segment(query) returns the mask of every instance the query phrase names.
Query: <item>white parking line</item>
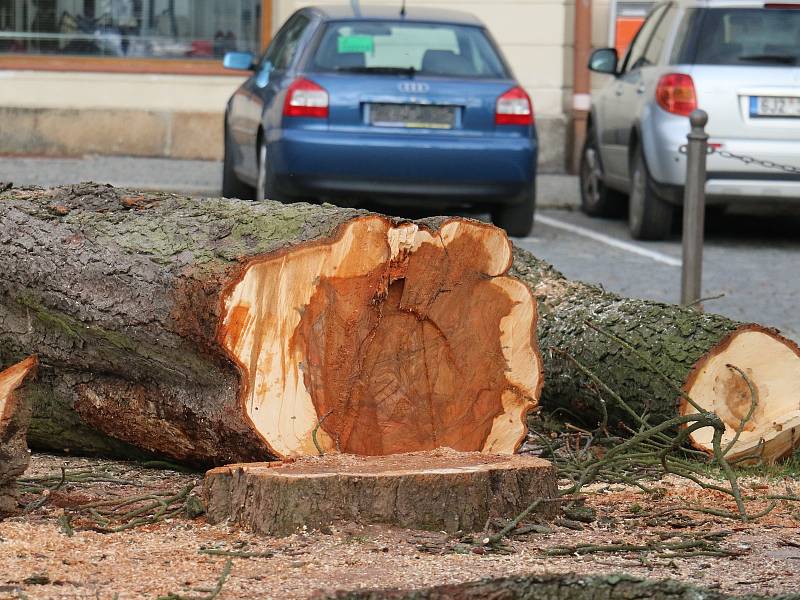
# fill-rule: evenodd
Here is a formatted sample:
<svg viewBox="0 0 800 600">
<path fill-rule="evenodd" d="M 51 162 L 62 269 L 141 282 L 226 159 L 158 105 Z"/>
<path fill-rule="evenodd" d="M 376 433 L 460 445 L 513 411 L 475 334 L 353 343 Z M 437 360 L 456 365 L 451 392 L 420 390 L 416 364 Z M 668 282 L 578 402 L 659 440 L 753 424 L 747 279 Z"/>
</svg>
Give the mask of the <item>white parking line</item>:
<svg viewBox="0 0 800 600">
<path fill-rule="evenodd" d="M 544 215 L 536 215 L 535 220 L 539 223 L 555 228 L 563 230 L 604 244 L 619 249 L 641 256 L 645 257 L 660 263 L 675 267 L 681 267 L 682 263 L 681 260 L 660 252 L 649 250 L 632 243 L 626 242 L 610 236 L 579 226 L 575 225 Z M 536 238 L 526 237 L 521 241 L 534 241 Z"/>
</svg>

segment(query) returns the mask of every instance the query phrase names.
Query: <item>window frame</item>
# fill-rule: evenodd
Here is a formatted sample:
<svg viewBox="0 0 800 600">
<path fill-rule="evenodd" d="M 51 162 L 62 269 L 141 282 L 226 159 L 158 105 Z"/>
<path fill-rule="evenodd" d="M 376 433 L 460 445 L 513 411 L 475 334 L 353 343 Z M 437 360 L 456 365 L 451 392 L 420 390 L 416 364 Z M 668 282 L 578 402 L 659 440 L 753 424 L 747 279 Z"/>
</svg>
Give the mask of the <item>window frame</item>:
<svg viewBox="0 0 800 600">
<path fill-rule="evenodd" d="M 0 53 L 0 70 L 17 70 L 63 72 L 184 75 L 241 77 L 241 73 L 224 68 L 220 59 L 170 59 L 126 57 L 76 56 L 55 54 L 39 55 Z M 260 49 L 266 50 L 271 40 L 274 4 L 273 0 L 262 0 Z"/>
<path fill-rule="evenodd" d="M 631 66 L 631 60 L 634 48 L 642 35 L 645 27 L 651 22 L 655 22 L 653 29 L 647 32 L 648 37 L 644 42 L 644 46 L 641 52 L 641 58 L 644 57 L 648 49 L 654 33 L 660 24 L 669 7 L 670 3 L 662 2 L 653 7 L 653 8 L 646 18 L 630 45 L 627 52 L 620 70 L 620 76 L 625 76 L 641 68 L 641 65 L 635 66 Z"/>
<path fill-rule="evenodd" d="M 328 19 L 317 22 L 314 28 L 313 37 L 306 47 L 300 59 L 297 63 L 300 69 L 314 72 L 314 58 L 323 40 L 327 27 L 354 22 L 353 18 L 338 18 L 336 19 Z M 515 76 L 500 47 L 490 30 L 481 25 L 444 23 L 446 25 L 456 25 L 461 28 L 478 30 L 485 38 L 490 48 L 495 54 L 503 72 L 500 77 L 480 79 L 488 81 L 495 80 L 505 80 L 514 79 Z M 409 24 L 432 25 L 440 25 L 437 21 L 414 20 L 402 21 Z M 391 18 L 385 18 L 386 22 L 401 21 Z"/>
<path fill-rule="evenodd" d="M 303 41 L 313 26 L 314 18 L 303 10 L 296 12 L 289 18 L 275 35 L 265 51 L 259 62 L 261 66 L 268 60 L 271 64 L 273 69 L 277 71 L 285 71 L 290 70 L 297 61 L 303 50 Z M 296 41 L 296 47 L 288 62 L 283 66 L 278 66 L 276 59 L 282 54 L 286 40 L 284 39 L 293 28 L 296 22 L 302 20 L 306 21 Z M 273 50 L 275 54 L 271 56 Z"/>
<path fill-rule="evenodd" d="M 660 64 L 664 61 L 665 55 L 665 51 L 669 46 L 672 33 L 678 16 L 679 16 L 676 4 L 669 3 L 662 15 L 659 22 L 654 28 L 643 55 L 647 62 L 643 66 L 655 66 Z M 660 46 L 657 50 L 656 56 L 652 57 L 653 44 L 656 37 L 660 32 L 664 33 Z M 649 60 L 654 57 L 654 60 Z"/>
</svg>

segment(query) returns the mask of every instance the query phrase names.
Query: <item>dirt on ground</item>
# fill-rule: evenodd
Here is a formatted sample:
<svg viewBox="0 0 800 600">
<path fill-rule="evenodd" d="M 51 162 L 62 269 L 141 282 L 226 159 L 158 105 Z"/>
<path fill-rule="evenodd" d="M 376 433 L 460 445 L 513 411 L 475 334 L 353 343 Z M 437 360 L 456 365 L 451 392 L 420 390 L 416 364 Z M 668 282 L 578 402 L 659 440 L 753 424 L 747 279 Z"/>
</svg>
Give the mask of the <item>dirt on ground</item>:
<svg viewBox="0 0 800 600">
<path fill-rule="evenodd" d="M 286 538 L 260 537 L 233 527 L 207 525 L 199 510 L 190 486 L 201 481 L 202 474 L 146 467 L 131 463 L 36 454 L 23 483 L 25 512 L 0 523 L 0 598 L 107 599 L 161 598 L 317 598 L 333 591 L 366 588 L 418 588 L 499 576 L 561 573 L 598 574 L 621 573 L 650 578 L 673 578 L 734 594 L 772 594 L 800 592 L 800 503 L 780 500 L 768 515 L 747 523 L 686 509 L 696 504 L 719 509 L 735 509 L 729 497 L 676 479 L 663 479 L 654 494 L 620 486 L 594 486 L 585 497 L 585 504 L 555 523 L 523 526 L 498 549 L 481 545 L 484 533 L 471 538 L 377 526 L 342 524 L 318 531 L 300 531 Z M 751 514 L 768 507 L 767 495 L 794 494 L 793 481 L 749 479 L 742 483 Z M 611 546 L 615 551 L 583 554 L 570 548 L 580 544 Z M 645 550 L 620 548 L 622 544 L 651 547 Z"/>
</svg>

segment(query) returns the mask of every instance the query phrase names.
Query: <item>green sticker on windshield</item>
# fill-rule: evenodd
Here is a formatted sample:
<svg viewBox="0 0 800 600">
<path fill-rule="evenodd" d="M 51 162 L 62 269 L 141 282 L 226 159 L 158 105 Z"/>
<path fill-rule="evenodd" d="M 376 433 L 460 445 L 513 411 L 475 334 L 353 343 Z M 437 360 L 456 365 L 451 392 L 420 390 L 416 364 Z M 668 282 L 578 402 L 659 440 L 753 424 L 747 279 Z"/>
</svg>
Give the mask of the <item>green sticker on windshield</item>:
<svg viewBox="0 0 800 600">
<path fill-rule="evenodd" d="M 338 37 L 338 53 L 372 53 L 374 49 L 374 37 L 367 35 L 347 35 Z"/>
</svg>

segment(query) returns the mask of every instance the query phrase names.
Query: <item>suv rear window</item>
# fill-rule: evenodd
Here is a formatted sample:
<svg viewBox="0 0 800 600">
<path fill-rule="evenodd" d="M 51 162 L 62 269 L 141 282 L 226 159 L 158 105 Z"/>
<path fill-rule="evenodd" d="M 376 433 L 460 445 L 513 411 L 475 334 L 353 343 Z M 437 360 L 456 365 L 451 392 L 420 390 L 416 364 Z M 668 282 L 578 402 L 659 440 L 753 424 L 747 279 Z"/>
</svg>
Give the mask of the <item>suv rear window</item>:
<svg viewBox="0 0 800 600">
<path fill-rule="evenodd" d="M 332 22 L 326 26 L 312 62 L 313 69 L 319 71 L 357 72 L 362 73 L 398 73 L 411 72 L 434 76 L 466 78 L 506 78 L 507 74 L 504 65 L 492 43 L 481 28 L 455 25 L 384 21 Z"/>
<path fill-rule="evenodd" d="M 800 64 L 800 9 L 788 8 L 767 8 L 762 9 L 716 8 L 703 11 L 696 38 L 695 64 L 714 65 L 763 65 L 767 66 L 794 65 Z"/>
</svg>

